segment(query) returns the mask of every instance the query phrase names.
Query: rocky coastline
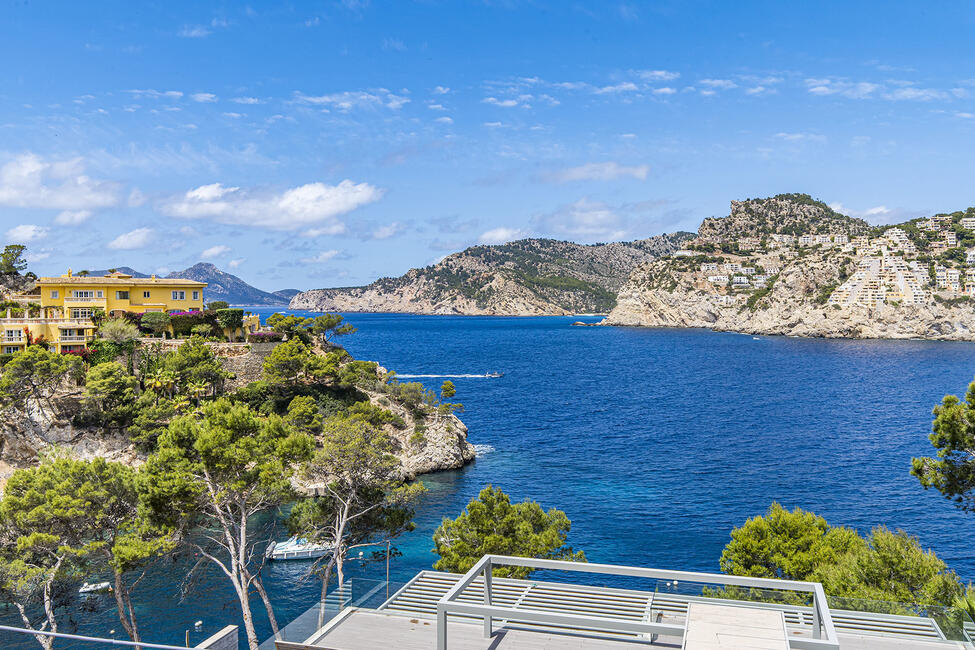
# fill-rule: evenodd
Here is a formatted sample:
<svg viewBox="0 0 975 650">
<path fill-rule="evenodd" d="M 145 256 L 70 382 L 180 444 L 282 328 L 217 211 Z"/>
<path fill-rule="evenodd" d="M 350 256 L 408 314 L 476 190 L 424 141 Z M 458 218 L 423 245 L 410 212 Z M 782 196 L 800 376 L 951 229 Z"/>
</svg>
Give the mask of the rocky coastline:
<svg viewBox="0 0 975 650">
<path fill-rule="evenodd" d="M 36 465 L 44 453 L 56 448 L 81 459 L 100 457 L 134 466 L 142 463 L 146 456 L 123 431 L 107 431 L 100 428 L 76 427 L 71 418 L 81 410 L 82 389 L 66 385 L 52 397 L 53 411 L 48 404 L 32 403 L 30 417 L 5 417 L 0 425 L 0 489 L 15 470 Z M 378 392 L 362 391 L 371 402 L 400 416 L 406 426 L 384 425 L 384 429 L 390 437 L 395 454 L 400 462 L 402 480 L 411 480 L 423 474 L 463 467 L 475 459 L 475 448 L 467 439 L 467 427 L 455 414 L 429 415 L 419 419 L 402 406 Z M 258 379 L 263 359 L 274 345 L 211 344 L 219 360 L 236 375 L 230 386 L 237 387 Z M 415 434 L 418 429 L 423 433 L 419 441 Z"/>
</svg>

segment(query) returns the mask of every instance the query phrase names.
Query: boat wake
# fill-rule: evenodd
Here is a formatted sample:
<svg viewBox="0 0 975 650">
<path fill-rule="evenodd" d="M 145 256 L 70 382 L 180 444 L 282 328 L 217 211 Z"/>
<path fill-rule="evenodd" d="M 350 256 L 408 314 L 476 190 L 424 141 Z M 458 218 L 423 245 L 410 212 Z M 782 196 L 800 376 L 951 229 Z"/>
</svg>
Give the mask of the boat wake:
<svg viewBox="0 0 975 650">
<path fill-rule="evenodd" d="M 396 378 L 478 378 L 497 378 L 497 374 L 416 374 L 404 374 L 397 373 Z"/>
</svg>

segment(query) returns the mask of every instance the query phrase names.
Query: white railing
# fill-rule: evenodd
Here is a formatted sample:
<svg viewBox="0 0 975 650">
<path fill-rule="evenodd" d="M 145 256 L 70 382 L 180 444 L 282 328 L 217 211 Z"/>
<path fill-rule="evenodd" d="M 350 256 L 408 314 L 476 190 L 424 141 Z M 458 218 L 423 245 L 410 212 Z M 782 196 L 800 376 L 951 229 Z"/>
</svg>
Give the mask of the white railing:
<svg viewBox="0 0 975 650">
<path fill-rule="evenodd" d="M 484 638 L 491 638 L 493 631 L 493 618 L 552 626 L 563 626 L 583 630 L 597 630 L 611 632 L 684 637 L 686 630 L 685 625 L 627 620 L 601 616 L 535 611 L 492 605 L 492 578 L 494 565 L 510 566 L 645 578 L 799 592 L 811 595 L 813 604 L 812 638 L 793 638 L 788 641 L 790 650 L 839 650 L 839 645 L 824 591 L 820 583 L 734 576 L 719 574 L 662 570 L 625 566 L 490 555 L 485 555 L 437 602 L 437 650 L 447 650 L 447 614 L 465 615 L 483 618 Z M 483 604 L 461 602 L 457 599 L 477 578 L 483 576 Z"/>
<path fill-rule="evenodd" d="M 15 317 L 7 318 L 0 312 L 0 325 L 21 324 L 76 324 L 88 327 L 95 327 L 90 318 L 33 318 Z"/>
<path fill-rule="evenodd" d="M 5 335 L 2 339 L 3 342 L 8 343 L 19 343 L 25 341 L 25 337 L 21 336 L 7 336 Z"/>
<path fill-rule="evenodd" d="M 61 335 L 59 338 L 59 342 L 63 343 L 80 342 L 86 342 L 88 337 L 81 335 Z"/>
<path fill-rule="evenodd" d="M 107 299 L 104 297 L 81 297 L 67 296 L 63 299 L 65 303 L 84 303 L 99 302 L 104 303 Z"/>
</svg>

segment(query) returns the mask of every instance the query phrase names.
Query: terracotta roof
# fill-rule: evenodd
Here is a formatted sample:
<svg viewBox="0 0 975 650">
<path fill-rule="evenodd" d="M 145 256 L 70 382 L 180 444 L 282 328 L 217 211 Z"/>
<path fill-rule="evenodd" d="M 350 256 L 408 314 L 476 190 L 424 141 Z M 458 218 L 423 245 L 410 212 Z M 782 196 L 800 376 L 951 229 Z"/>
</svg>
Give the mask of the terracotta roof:
<svg viewBox="0 0 975 650">
<path fill-rule="evenodd" d="M 201 287 L 206 287 L 208 283 L 180 278 L 127 278 L 84 276 L 62 276 L 58 277 L 46 277 L 38 278 L 37 283 L 43 285 L 81 284 L 100 285 L 145 286 L 151 285 L 166 286 Z"/>
</svg>

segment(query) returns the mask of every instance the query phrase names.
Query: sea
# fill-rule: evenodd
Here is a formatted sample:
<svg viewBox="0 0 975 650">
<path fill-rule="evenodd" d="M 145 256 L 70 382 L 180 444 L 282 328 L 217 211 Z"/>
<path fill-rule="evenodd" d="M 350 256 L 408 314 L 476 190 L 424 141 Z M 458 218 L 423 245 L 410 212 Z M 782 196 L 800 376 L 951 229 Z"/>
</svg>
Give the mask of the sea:
<svg viewBox="0 0 975 650">
<path fill-rule="evenodd" d="M 911 457 L 930 454 L 931 409 L 947 394 L 962 395 L 975 373 L 975 344 L 956 342 L 800 339 L 695 330 L 572 326 L 575 321 L 596 322 L 596 317 L 476 317 L 346 313 L 358 331 L 340 341 L 356 358 L 376 360 L 402 378 L 436 388 L 447 378 L 454 382 L 477 459 L 465 468 L 422 476 L 428 491 L 416 514 L 416 529 L 396 540 L 390 579 L 403 582 L 436 561 L 431 536 L 444 517 L 456 517 L 487 484 L 501 488 L 515 500 L 530 499 L 565 512 L 572 522 L 568 542 L 591 561 L 683 570 L 715 571 L 732 528 L 767 510 L 772 501 L 816 512 L 835 525 L 852 526 L 865 533 L 877 525 L 908 531 L 947 562 L 965 580 L 975 580 L 974 521 L 935 491 L 925 491 L 910 473 Z M 239 618 L 237 605 L 226 578 L 210 570 L 186 584 L 187 559 L 160 564 L 151 571 L 135 596 L 145 641 L 182 645 L 187 637 L 193 644 Z M 280 621 L 287 622 L 316 603 L 320 589 L 315 580 L 304 580 L 305 562 L 280 562 L 267 567 L 265 581 Z M 70 595 L 62 631 L 124 639 L 110 595 L 84 599 Z M 383 563 L 352 560 L 349 573 L 355 578 L 384 579 Z M 0 632 L 2 647 L 36 647 L 34 642 Z M 271 635 L 259 601 L 254 606 L 262 639 Z M 0 607 L 0 624 L 19 625 L 15 609 Z M 58 648 L 93 648 L 89 643 L 59 643 Z M 265 317 L 275 310 L 252 308 Z"/>
</svg>

